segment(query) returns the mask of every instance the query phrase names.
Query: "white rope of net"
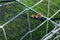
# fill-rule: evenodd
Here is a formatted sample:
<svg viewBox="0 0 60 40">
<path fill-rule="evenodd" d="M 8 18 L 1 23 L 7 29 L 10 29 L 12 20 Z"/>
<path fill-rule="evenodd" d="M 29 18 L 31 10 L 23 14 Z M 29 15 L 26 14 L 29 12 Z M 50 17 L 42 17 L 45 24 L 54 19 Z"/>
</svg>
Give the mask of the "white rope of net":
<svg viewBox="0 0 60 40">
<path fill-rule="evenodd" d="M 22 39 L 29 34 L 29 32 L 33 32 L 31 31 L 30 31 L 28 32 L 27 32 L 25 36 L 22 37 Z M 24 6 L 28 7 L 28 6 L 22 3 Z M 34 9 L 33 11 L 37 13 Z M 54 14 L 51 18 L 55 15 L 57 14 Z M 60 11 L 58 9 L 58 11 L 56 13 Z M 29 8 L 31 9 L 30 6 Z M 20 1 L 20 3 L 21 3 L 21 2 Z"/>
<path fill-rule="evenodd" d="M 56 36 L 53 40 L 56 40 L 59 36 L 60 38 L 60 35 Z"/>
<path fill-rule="evenodd" d="M 0 4 L 0 7 L 7 5 L 14 3 L 15 2 L 10 2 L 6 3 Z"/>
<path fill-rule="evenodd" d="M 25 37 L 30 33 L 36 30 L 46 22 L 49 20 L 49 21 L 53 21 L 49 19 L 53 18 L 60 10 L 60 8 L 55 14 L 46 20 L 34 29 L 26 33 L 21 39 L 21 40 Z M 17 0 L 18 2 L 22 4 L 26 7 L 28 8 L 28 10 L 31 10 L 37 13 L 39 13 L 33 9 L 32 8 L 34 7 L 43 1 L 44 0 L 42 0 L 34 5 L 35 6 L 29 7 L 23 3 L 21 2 L 18 1 L 20 0 Z M 27 10 L 23 10 L 22 12 L 21 12 L 17 15 L 5 23 L 1 26 L 1 29 L 3 27 L 12 21 L 24 12 Z M 5 38 L 7 40 L 7 37 L 5 31 L 4 29 Z M 57 30 L 59 30 L 58 28 Z M 6 3 L 6 5 L 7 5 L 7 4 Z M 57 32 L 57 31 L 56 30 L 56 32 Z M 3 29 L 2 29 L 2 30 L 3 30 Z"/>
</svg>

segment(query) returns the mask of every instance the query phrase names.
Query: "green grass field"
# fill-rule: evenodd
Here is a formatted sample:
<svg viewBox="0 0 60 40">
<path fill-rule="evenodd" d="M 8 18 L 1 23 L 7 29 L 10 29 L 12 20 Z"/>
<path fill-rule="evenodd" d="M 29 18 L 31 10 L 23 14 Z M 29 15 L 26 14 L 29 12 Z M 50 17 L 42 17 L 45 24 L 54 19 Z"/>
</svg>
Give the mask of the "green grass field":
<svg viewBox="0 0 60 40">
<path fill-rule="evenodd" d="M 4 27 L 5 30 L 7 35 L 8 40 L 19 40 L 23 35 L 29 31 L 28 23 L 27 18 L 26 12 L 24 12 L 24 13 L 11 22 L 5 26 Z M 17 2 L 13 2 L 15 3 L 9 4 L 10 5 L 0 7 L 0 25 L 2 25 L 13 17 L 19 13 L 26 8 L 21 4 Z M 46 29 L 47 25 L 46 27 L 47 23 L 47 21 L 45 24 L 40 27 L 40 28 L 33 32 L 32 33 L 32 40 L 40 40 L 46 33 Z M 42 13 L 43 15 L 47 17 L 48 9 L 48 0 L 44 0 L 42 3 L 33 8 L 35 10 L 38 12 Z M 50 10 L 49 15 L 50 18 L 54 13 L 60 9 L 60 4 L 59 0 L 51 0 Z M 42 21 L 37 19 L 34 19 L 30 18 L 30 25 L 31 23 L 30 27 L 31 25 L 31 30 L 35 28 L 40 24 L 44 21 Z M 26 0 L 26 5 L 31 7 L 32 6 L 39 1 L 41 0 Z M 0 40 L 5 40 L 4 35 L 2 29 L 0 31 Z M 54 27 L 54 26 L 49 20 L 49 26 L 48 30 L 49 28 L 48 32 L 50 32 Z M 31 14 L 37 14 L 31 10 L 28 11 L 30 17 Z M 27 35 L 24 39 L 25 40 L 29 40 L 30 39 L 29 36 L 31 35 Z M 53 18 L 60 18 L 60 13 L 59 13 Z M 22 0 L 20 1 L 24 3 L 24 0 Z M 58 21 L 60 20 L 54 20 L 55 22 Z M 52 40 L 51 38 L 50 40 Z M 57 22 L 57 23 L 58 23 L 59 22 Z"/>
</svg>

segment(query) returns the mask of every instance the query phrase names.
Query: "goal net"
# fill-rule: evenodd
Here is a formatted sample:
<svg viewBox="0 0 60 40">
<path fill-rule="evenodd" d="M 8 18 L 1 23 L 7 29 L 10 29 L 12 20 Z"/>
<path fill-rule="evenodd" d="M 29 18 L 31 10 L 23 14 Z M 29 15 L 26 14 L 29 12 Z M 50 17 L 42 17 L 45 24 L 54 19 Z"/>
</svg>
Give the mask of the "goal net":
<svg viewBox="0 0 60 40">
<path fill-rule="evenodd" d="M 0 40 L 60 40 L 60 4 L 59 0 L 0 0 Z M 32 14 L 34 15 L 38 13 L 41 13 L 45 19 L 45 20 L 38 19 L 34 19 L 30 17 Z"/>
</svg>

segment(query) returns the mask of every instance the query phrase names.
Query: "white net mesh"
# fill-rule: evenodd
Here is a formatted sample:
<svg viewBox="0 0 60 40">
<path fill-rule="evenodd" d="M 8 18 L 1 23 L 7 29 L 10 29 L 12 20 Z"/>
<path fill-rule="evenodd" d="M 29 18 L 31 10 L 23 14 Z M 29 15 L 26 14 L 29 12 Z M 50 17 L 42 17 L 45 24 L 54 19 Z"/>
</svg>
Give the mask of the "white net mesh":
<svg viewBox="0 0 60 40">
<path fill-rule="evenodd" d="M 1 24 L 0 29 L 1 29 L 0 32 L 1 36 L 0 34 L 0 40 L 50 40 L 48 39 L 53 40 L 59 40 L 60 38 L 59 37 L 60 33 L 59 35 L 60 31 L 59 33 L 60 29 L 60 20 L 59 22 L 60 16 L 59 17 L 60 13 L 59 15 L 60 11 L 60 6 L 59 8 L 60 4 L 59 6 L 59 0 L 15 0 L 17 1 L 13 0 L 4 0 L 6 1 L 2 0 L 4 1 L 0 0 L 1 1 L 0 6 L 0 26 Z M 42 20 L 34 19 L 30 18 L 30 15 L 33 14 L 39 13 L 39 12 L 43 14 L 45 19 L 47 20 Z"/>
</svg>

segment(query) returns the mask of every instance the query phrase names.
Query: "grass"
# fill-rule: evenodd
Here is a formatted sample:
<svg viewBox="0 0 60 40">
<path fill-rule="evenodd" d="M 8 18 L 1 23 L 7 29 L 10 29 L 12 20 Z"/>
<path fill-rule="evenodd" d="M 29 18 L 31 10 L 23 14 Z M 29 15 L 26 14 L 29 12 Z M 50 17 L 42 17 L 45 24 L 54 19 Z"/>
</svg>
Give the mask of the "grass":
<svg viewBox="0 0 60 40">
<path fill-rule="evenodd" d="M 25 33 L 29 31 L 28 26 L 28 24 L 26 12 L 24 12 L 24 13 L 14 20 L 5 26 L 4 27 L 5 30 L 7 34 L 8 40 L 19 40 Z M 13 17 L 19 13 L 23 10 L 25 9 L 23 5 L 22 5 L 17 2 L 14 3 L 6 6 L 4 6 L 0 7 L 0 25 L 4 24 L 6 22 Z M 32 33 L 32 40 L 40 40 L 46 33 L 46 22 L 45 24 L 40 27 L 40 28 L 33 32 Z M 47 13 L 48 9 L 47 11 L 48 3 L 47 5 L 48 1 L 46 0 L 44 0 L 42 3 L 33 8 L 34 9 L 38 12 L 40 12 L 45 16 L 47 16 Z M 60 2 L 58 2 L 59 0 L 54 1 L 56 0 L 51 0 L 50 12 L 49 15 L 50 13 L 49 17 L 53 15 L 60 7 L 59 6 L 60 6 Z M 37 27 L 37 26 L 43 22 L 44 21 L 37 20 L 39 19 L 34 19 L 30 18 L 31 30 Z M 29 6 L 31 6 L 38 2 L 40 0 L 27 0 L 26 2 L 28 3 L 25 3 Z M 54 27 L 54 26 L 50 21 L 49 24 L 49 28 L 48 32 L 50 32 Z M 2 30 L 0 30 L 0 35 L 1 33 L 0 37 L 0 40 L 5 40 Z M 29 11 L 29 15 L 34 14 L 36 13 L 30 10 Z M 23 39 L 25 40 L 29 40 L 29 34 L 28 36 Z M 60 17 L 59 14 L 60 16 L 59 12 L 54 18 Z M 24 0 L 22 0 L 20 1 L 24 3 Z M 58 6 L 55 5 L 57 4 Z M 55 22 L 56 22 L 56 21 L 55 20 Z M 51 40 L 52 40 L 52 39 L 51 38 Z"/>
</svg>

